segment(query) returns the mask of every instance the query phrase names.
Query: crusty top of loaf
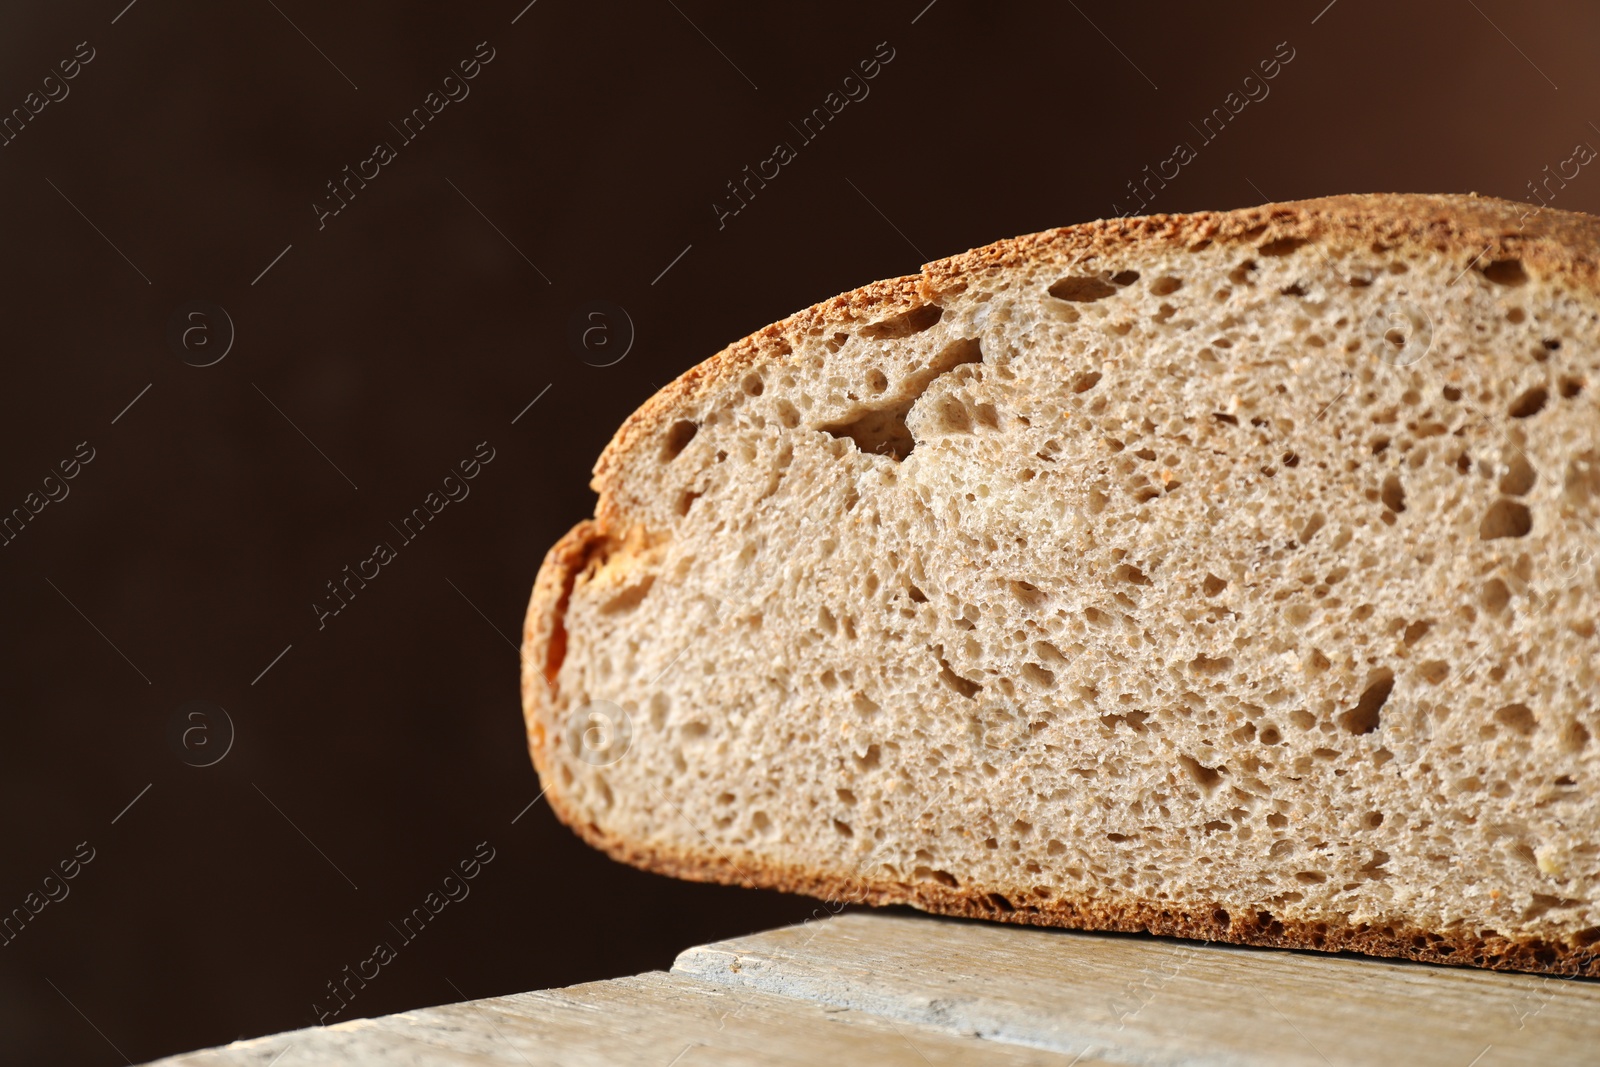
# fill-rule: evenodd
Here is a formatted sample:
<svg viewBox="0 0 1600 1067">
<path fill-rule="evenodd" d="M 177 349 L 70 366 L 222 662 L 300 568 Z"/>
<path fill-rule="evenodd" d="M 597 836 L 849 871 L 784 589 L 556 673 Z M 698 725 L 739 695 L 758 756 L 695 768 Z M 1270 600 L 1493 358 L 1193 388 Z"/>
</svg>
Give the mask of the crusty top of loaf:
<svg viewBox="0 0 1600 1067">
<path fill-rule="evenodd" d="M 653 437 L 683 410 L 762 359 L 789 354 L 794 336 L 892 316 L 962 291 L 976 277 L 1029 263 L 1081 263 L 1088 266 L 1144 249 L 1322 239 L 1426 248 L 1461 256 L 1462 271 L 1501 258 L 1517 257 L 1538 273 L 1561 276 L 1595 289 L 1600 273 L 1600 217 L 1472 194 L 1392 194 L 1341 195 L 1241 209 L 1099 220 L 1008 239 L 925 265 L 920 274 L 874 282 L 817 304 L 741 338 L 663 387 L 624 422 L 595 464 L 591 486 L 599 497 L 595 516 L 604 531 L 625 532 L 630 502 L 621 472 L 630 450 Z"/>
</svg>

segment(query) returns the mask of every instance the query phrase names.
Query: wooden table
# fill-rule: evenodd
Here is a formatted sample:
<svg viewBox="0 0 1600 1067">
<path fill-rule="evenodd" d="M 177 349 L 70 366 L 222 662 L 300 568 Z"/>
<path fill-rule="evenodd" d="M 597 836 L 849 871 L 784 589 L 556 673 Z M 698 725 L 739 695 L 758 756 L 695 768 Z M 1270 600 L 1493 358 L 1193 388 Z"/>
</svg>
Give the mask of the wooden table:
<svg viewBox="0 0 1600 1067">
<path fill-rule="evenodd" d="M 307 1064 L 702 1067 L 709 1064 L 935 1065 L 965 1063 L 1066 1065 L 1123 1064 L 1403 1065 L 1410 1067 L 1600 1064 L 1600 983 L 1296 952 L 1250 949 L 1144 937 L 1044 930 L 886 913 L 852 913 L 689 949 L 665 972 L 448 1005 L 280 1034 L 162 1060 L 163 1067 L 300 1067 Z"/>
</svg>

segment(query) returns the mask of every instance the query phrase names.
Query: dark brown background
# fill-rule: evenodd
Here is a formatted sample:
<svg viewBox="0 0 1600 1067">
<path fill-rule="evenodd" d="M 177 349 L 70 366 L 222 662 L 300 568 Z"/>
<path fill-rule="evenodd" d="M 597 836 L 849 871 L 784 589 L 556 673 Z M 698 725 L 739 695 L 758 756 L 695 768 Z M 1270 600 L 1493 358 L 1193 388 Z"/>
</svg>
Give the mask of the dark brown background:
<svg viewBox="0 0 1600 1067">
<path fill-rule="evenodd" d="M 832 294 L 1001 237 L 1112 214 L 1127 182 L 1189 140 L 1200 152 L 1151 207 L 1174 212 L 1359 190 L 1472 191 L 1518 198 L 1581 141 L 1600 146 L 1595 7 L 1488 0 L 1201 5 L 1002 5 L 950 0 L 793 7 L 665 0 L 624 4 L 544 0 L 473 4 L 102 1 L 8 6 L 0 16 L 0 111 L 10 111 L 85 39 L 97 56 L 0 156 L 3 232 L 0 512 L 10 511 L 84 440 L 97 457 L 0 555 L 5 624 L 1 912 L 15 908 L 83 840 L 97 857 L 0 955 L 0 1029 L 6 1062 L 119 1063 L 312 1023 L 312 1002 L 485 839 L 497 858 L 359 997 L 344 1018 L 665 967 L 683 946 L 809 915 L 812 901 L 648 877 L 589 852 L 539 804 L 511 824 L 539 790 L 523 748 L 513 640 L 542 551 L 591 507 L 587 469 L 620 420 L 666 380 L 748 331 Z M 484 440 L 497 454 L 472 486 L 321 632 L 309 605 Z M 310 204 L 482 40 L 497 52 L 470 87 L 319 233 Z M 720 231 L 711 204 L 883 40 L 896 57 L 793 163 Z M 173 309 L 198 298 L 225 306 L 238 333 L 228 358 L 206 369 L 184 364 L 165 339 Z M 166 733 L 177 708 L 197 698 L 225 706 L 238 732 L 229 756 L 207 769 L 184 765 Z M 574 310 L 597 298 L 625 307 L 638 336 L 624 361 L 589 367 L 567 339 Z M 1191 127 L 1285 40 L 1296 57 L 1211 145 Z M 1600 179 L 1586 171 L 1560 192 L 1556 207 L 1600 208 Z"/>
</svg>

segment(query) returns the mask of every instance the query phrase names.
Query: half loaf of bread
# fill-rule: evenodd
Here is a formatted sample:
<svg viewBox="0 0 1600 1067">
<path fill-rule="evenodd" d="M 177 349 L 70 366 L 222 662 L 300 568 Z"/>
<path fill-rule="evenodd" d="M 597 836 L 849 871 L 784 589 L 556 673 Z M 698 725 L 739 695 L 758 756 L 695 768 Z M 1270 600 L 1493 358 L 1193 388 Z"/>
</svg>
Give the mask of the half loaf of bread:
<svg viewBox="0 0 1600 1067">
<path fill-rule="evenodd" d="M 1600 219 L 1473 196 L 1371 195 L 1092 223 L 1001 242 L 826 301 L 740 340 L 662 389 L 624 424 L 595 466 L 596 518 L 579 523 L 544 559 L 526 621 L 522 687 L 529 745 L 553 810 L 587 841 L 620 860 L 666 874 L 1015 922 L 1122 930 L 1565 974 L 1600 975 L 1600 642 L 1595 621 L 1600 579 Z"/>
</svg>

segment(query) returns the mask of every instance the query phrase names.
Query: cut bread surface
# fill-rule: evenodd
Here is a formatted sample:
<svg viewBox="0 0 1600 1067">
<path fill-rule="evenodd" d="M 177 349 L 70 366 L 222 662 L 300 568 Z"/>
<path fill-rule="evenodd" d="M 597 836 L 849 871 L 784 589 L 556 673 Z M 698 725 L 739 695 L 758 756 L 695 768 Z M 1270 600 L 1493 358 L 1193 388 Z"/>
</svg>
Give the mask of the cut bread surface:
<svg viewBox="0 0 1600 1067">
<path fill-rule="evenodd" d="M 584 838 L 617 858 L 663 873 L 1022 922 L 1126 930 L 1600 976 L 1600 807 L 1595 594 L 1600 588 L 1600 219 L 1475 197 L 1382 195 L 1094 223 L 1007 241 L 835 298 L 741 340 L 663 389 L 623 425 L 594 471 L 599 506 L 545 557 L 526 620 L 522 686 L 530 747 L 553 809 Z"/>
</svg>

